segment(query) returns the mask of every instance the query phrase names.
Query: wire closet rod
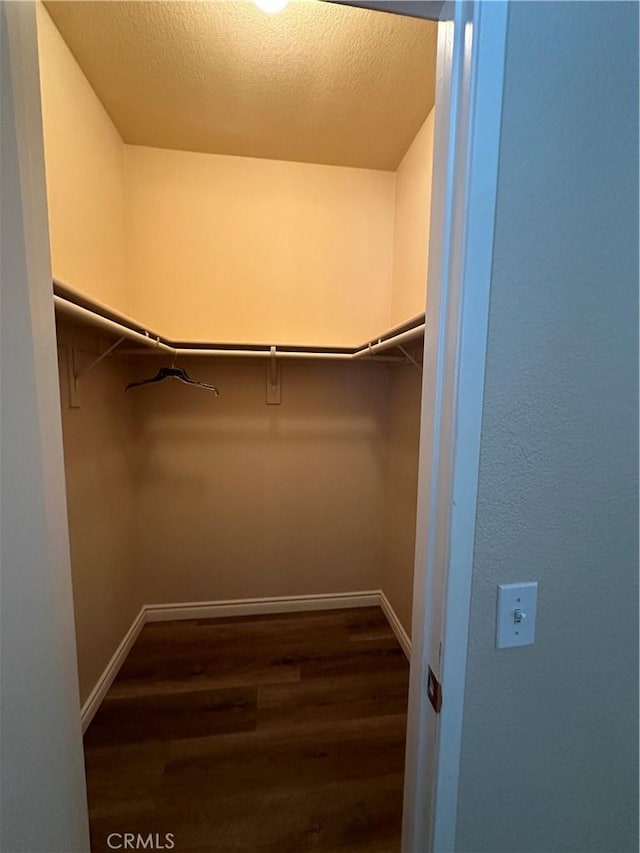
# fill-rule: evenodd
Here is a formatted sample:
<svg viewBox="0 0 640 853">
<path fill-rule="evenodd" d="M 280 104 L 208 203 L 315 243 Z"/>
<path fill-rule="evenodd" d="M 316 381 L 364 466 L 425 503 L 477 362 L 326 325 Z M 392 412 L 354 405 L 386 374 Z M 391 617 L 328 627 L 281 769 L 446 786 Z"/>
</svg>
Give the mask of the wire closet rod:
<svg viewBox="0 0 640 853">
<path fill-rule="evenodd" d="M 300 359 L 350 360 L 364 358 L 379 361 L 398 361 L 403 359 L 393 356 L 381 356 L 380 353 L 420 337 L 425 332 L 425 322 L 403 332 L 388 337 L 382 336 L 352 350 L 331 351 L 331 350 L 314 351 L 290 349 L 273 346 L 251 349 L 227 349 L 214 346 L 198 348 L 173 346 L 151 332 L 140 332 L 62 297 L 54 294 L 54 304 L 59 311 L 75 319 L 90 323 L 113 334 L 144 346 L 155 352 L 169 354 L 174 357 L 183 356 L 218 357 L 246 357 L 251 358 L 262 357 Z"/>
</svg>

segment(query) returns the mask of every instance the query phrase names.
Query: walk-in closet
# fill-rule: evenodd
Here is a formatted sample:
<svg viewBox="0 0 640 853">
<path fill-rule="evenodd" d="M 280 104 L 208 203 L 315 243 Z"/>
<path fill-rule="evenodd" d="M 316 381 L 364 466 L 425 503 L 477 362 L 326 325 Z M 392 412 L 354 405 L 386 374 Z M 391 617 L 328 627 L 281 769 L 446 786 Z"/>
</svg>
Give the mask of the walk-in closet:
<svg viewBox="0 0 640 853">
<path fill-rule="evenodd" d="M 46 2 L 38 7 L 38 36 L 51 255 L 53 270 L 80 695 L 93 852 L 118 848 L 127 832 L 177 851 L 398 851 L 400 842 L 415 548 L 421 393 L 434 129 L 437 23 L 319 0 L 208 2 L 85 2 Z"/>
</svg>

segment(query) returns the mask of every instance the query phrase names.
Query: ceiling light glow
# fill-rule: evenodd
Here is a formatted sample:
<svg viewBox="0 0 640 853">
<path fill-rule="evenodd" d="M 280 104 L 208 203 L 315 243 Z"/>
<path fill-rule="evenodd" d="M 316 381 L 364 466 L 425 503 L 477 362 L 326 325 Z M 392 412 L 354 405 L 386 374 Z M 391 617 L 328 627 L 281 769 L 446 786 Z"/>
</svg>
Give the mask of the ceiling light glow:
<svg viewBox="0 0 640 853">
<path fill-rule="evenodd" d="M 262 11 L 269 14 L 277 14 L 283 10 L 288 4 L 289 0 L 253 0 L 254 4 Z"/>
</svg>

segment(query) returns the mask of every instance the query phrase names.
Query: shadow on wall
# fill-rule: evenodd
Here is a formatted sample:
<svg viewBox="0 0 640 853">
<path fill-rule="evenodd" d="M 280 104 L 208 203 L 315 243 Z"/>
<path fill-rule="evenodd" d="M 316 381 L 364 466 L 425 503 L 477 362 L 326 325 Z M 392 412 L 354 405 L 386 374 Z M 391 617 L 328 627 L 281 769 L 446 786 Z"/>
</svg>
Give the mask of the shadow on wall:
<svg viewBox="0 0 640 853">
<path fill-rule="evenodd" d="M 148 602 L 181 601 L 349 591 L 380 587 L 388 420 L 388 371 L 383 365 L 286 365 L 282 372 L 283 393 L 281 406 L 265 405 L 266 364 L 200 362 L 189 364 L 189 373 L 221 387 L 221 398 L 204 398 L 203 392 L 179 386 L 146 388 L 136 394 L 140 558 Z M 149 373 L 155 372 L 158 362 L 149 358 Z"/>
</svg>

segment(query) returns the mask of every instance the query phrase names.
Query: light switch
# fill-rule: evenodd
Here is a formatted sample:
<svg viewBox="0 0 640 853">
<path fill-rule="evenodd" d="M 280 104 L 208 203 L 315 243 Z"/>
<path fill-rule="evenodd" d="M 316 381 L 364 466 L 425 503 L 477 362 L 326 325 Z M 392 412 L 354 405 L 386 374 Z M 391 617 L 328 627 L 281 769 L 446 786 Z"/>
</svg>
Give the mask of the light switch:
<svg viewBox="0 0 640 853">
<path fill-rule="evenodd" d="M 535 630 L 538 582 L 527 582 L 515 584 L 499 584 L 498 589 L 496 639 L 496 648 L 500 649 L 504 648 L 531 645 L 535 640 Z"/>
</svg>

